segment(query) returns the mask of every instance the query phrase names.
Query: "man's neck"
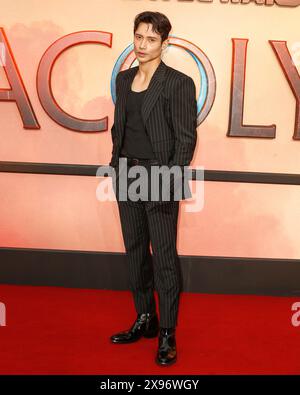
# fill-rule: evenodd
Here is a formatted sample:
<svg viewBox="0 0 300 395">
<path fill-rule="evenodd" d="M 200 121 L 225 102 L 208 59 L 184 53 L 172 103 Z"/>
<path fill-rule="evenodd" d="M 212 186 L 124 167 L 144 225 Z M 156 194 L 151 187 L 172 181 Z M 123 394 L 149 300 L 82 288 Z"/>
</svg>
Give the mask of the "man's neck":
<svg viewBox="0 0 300 395">
<path fill-rule="evenodd" d="M 144 63 L 140 63 L 139 66 L 138 74 L 140 79 L 143 81 L 149 81 L 157 68 L 159 65 L 161 61 L 161 57 L 152 60 L 152 61 Z"/>
</svg>

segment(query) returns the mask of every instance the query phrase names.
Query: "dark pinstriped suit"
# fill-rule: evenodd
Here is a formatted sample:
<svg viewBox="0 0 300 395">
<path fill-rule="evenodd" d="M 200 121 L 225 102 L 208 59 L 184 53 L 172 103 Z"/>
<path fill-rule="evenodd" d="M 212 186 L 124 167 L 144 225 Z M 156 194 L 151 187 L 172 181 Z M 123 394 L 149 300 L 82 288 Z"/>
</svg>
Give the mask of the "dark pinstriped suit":
<svg viewBox="0 0 300 395">
<path fill-rule="evenodd" d="M 152 312 L 156 310 L 153 289 L 155 283 L 159 298 L 160 327 L 175 327 L 177 323 L 179 296 L 181 288 L 181 274 L 176 246 L 179 201 L 162 202 L 146 201 L 119 201 L 117 198 L 124 242 L 129 265 L 129 272 L 130 288 L 133 293 L 135 306 L 138 313 Z M 161 60 L 152 77 L 144 98 L 141 110 L 142 118 L 155 155 L 160 165 L 188 165 L 192 159 L 196 144 L 197 136 L 197 106 L 195 85 L 191 77 L 167 65 Z M 126 99 L 139 66 L 137 66 L 127 70 L 119 72 L 116 79 L 116 101 L 114 117 L 114 123 L 111 130 L 113 145 L 112 158 L 109 165 L 118 169 L 118 165 L 126 121 Z M 189 187 L 187 193 L 183 191 L 182 200 L 192 196 Z M 153 266 L 149 246 L 150 241 L 154 260 Z"/>
</svg>

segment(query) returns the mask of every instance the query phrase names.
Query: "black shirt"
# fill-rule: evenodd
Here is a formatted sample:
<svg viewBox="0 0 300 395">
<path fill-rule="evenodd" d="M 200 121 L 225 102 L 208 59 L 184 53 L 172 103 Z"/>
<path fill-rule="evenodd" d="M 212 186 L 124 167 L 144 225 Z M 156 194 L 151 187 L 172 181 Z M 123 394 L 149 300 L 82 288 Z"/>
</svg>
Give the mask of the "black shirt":
<svg viewBox="0 0 300 395">
<path fill-rule="evenodd" d="M 144 159 L 154 159 L 155 157 L 152 148 L 151 142 L 146 132 L 141 113 L 141 108 L 145 93 L 146 93 L 147 89 L 139 92 L 135 92 L 130 89 L 128 94 L 126 108 L 126 124 L 124 134 L 123 142 L 121 150 L 121 156 Z"/>
</svg>

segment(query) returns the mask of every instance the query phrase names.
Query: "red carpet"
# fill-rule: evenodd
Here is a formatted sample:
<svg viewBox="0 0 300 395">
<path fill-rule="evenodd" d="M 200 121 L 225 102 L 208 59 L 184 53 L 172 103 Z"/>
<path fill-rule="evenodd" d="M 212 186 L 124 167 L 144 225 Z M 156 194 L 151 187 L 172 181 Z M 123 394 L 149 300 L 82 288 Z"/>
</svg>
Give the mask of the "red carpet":
<svg viewBox="0 0 300 395">
<path fill-rule="evenodd" d="M 300 297 L 269 297 L 245 295 L 219 295 L 182 293 L 181 297 L 177 337 L 178 363 L 169 367 L 158 367 L 154 361 L 158 339 L 142 339 L 138 342 L 126 345 L 110 344 L 109 337 L 112 333 L 129 328 L 136 317 L 131 292 L 63 288 L 59 287 L 38 287 L 1 285 L 0 290 L 0 301 L 6 305 L 6 326 L 0 327 L 0 374 L 300 374 L 300 326 L 294 327 L 291 323 L 292 303 L 300 301 Z"/>
</svg>

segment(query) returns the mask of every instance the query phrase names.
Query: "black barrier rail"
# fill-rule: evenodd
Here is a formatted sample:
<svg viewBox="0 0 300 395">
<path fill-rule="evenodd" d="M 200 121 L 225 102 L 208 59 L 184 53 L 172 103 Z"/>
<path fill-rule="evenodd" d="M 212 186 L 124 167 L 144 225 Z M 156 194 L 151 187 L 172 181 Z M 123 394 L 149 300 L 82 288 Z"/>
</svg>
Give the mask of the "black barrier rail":
<svg viewBox="0 0 300 395">
<path fill-rule="evenodd" d="M 96 176 L 97 169 L 100 167 L 108 167 L 108 165 L 90 165 L 70 164 L 23 162 L 0 161 L 0 172 L 21 173 L 41 174 L 64 175 L 89 176 Z M 228 182 L 249 183 L 277 184 L 292 185 L 300 185 L 300 174 L 286 173 L 254 172 L 245 171 L 215 170 L 204 170 L 204 181 Z M 203 171 L 198 169 L 192 169 L 192 180 L 203 180 Z"/>
<path fill-rule="evenodd" d="M 51 286 L 59 286 L 77 288 L 120 290 L 128 290 L 128 270 L 125 253 L 73 250 L 44 249 L 38 248 L 0 247 L 0 284 Z M 261 258 L 218 256 L 200 256 L 178 255 L 182 272 L 183 292 L 189 292 L 215 294 L 238 294 L 278 296 L 300 296 L 300 259 Z M 90 274 L 86 276 L 82 276 L 83 271 Z"/>
</svg>

